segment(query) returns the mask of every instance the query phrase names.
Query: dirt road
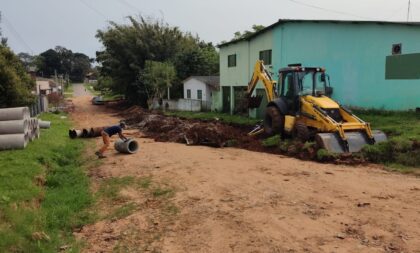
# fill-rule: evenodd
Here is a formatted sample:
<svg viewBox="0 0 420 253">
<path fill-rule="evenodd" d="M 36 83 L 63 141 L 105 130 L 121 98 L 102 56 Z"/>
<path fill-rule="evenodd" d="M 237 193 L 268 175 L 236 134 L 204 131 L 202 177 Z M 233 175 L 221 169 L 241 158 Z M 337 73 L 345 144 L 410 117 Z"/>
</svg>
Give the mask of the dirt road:
<svg viewBox="0 0 420 253">
<path fill-rule="evenodd" d="M 390 173 L 375 167 L 351 167 L 307 162 L 281 156 L 228 148 L 219 149 L 170 143 L 158 143 L 148 139 L 140 138 L 141 134 L 132 129 L 130 135 L 138 138 L 140 145 L 140 153 L 124 156 L 109 150 L 107 159 L 92 172 L 93 188 L 105 180 L 130 176 L 135 178 L 150 177 L 176 190 L 170 201 L 176 206 L 177 213 L 165 216 L 156 211 L 153 204 L 135 189 L 129 187 L 122 189 L 122 194 L 132 202 L 149 208 L 139 208 L 123 218 L 100 221 L 85 227 L 75 235 L 86 242 L 86 252 L 278 252 L 420 252 L 420 180 L 415 177 Z M 78 126 L 107 125 L 117 122 L 120 118 L 103 107 L 90 105 L 88 96 L 74 98 L 76 109 L 73 118 Z M 113 208 L 104 204 L 101 209 Z"/>
</svg>

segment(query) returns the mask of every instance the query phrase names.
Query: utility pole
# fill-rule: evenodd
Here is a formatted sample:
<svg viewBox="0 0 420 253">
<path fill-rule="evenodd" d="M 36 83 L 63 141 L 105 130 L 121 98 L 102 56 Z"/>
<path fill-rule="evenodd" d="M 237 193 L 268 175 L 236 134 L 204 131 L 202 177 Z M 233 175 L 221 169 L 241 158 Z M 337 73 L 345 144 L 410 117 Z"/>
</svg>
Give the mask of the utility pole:
<svg viewBox="0 0 420 253">
<path fill-rule="evenodd" d="M 409 0 L 408 3 L 408 7 L 407 18 L 407 22 L 409 22 L 410 13 L 411 1 L 412 0 Z"/>
</svg>

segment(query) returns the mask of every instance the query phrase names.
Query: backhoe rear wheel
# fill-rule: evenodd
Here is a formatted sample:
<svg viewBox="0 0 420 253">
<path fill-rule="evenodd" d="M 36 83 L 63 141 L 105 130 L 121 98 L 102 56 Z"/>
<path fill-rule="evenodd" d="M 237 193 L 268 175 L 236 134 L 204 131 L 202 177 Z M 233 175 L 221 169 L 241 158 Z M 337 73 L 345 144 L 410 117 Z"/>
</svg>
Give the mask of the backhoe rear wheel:
<svg viewBox="0 0 420 253">
<path fill-rule="evenodd" d="M 269 135 L 273 135 L 278 134 L 282 132 L 284 127 L 284 117 L 285 116 L 280 113 L 279 109 L 274 106 L 268 106 L 265 113 L 264 125 L 264 129 L 265 133 Z"/>
</svg>

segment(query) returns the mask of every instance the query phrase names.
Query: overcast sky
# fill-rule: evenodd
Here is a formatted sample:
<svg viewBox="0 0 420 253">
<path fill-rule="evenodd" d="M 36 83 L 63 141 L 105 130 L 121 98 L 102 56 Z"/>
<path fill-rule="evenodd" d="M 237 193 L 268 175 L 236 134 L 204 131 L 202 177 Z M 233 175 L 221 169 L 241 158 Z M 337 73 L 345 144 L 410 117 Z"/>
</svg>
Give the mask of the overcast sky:
<svg viewBox="0 0 420 253">
<path fill-rule="evenodd" d="M 178 26 L 184 31 L 188 31 L 198 35 L 203 40 L 217 44 L 222 41 L 231 39 L 234 32 L 250 29 L 253 24 L 269 25 L 280 19 L 326 19 L 402 21 L 407 21 L 408 0 L 206 0 L 61 0 L 0 0 L 0 11 L 2 15 L 1 27 L 3 35 L 8 38 L 9 45 L 16 53 L 23 52 L 38 54 L 57 45 L 63 46 L 76 52 L 82 52 L 94 58 L 96 51 L 101 49 L 101 45 L 95 37 L 96 31 L 107 27 L 110 20 L 119 23 L 126 23 L 128 15 L 140 15 L 162 18 L 172 26 Z M 420 0 L 411 0 L 410 21 L 420 21 Z"/>
</svg>

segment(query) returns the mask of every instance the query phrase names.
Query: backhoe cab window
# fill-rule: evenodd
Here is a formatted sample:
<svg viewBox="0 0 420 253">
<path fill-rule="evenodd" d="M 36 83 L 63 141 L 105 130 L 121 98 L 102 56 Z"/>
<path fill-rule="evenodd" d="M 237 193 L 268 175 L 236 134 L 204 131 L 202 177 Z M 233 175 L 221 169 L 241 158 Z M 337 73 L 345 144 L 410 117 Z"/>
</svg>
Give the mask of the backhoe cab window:
<svg viewBox="0 0 420 253">
<path fill-rule="evenodd" d="M 299 95 L 312 95 L 313 90 L 313 73 L 311 72 L 303 72 L 299 73 L 299 86 L 300 92 L 299 90 Z"/>
<path fill-rule="evenodd" d="M 283 76 L 282 85 L 281 89 L 283 89 L 283 92 L 284 96 L 289 97 L 293 97 L 294 95 L 293 78 L 293 73 L 288 73 L 284 75 Z"/>
<path fill-rule="evenodd" d="M 303 72 L 299 73 L 299 88 L 300 90 L 299 95 L 314 95 L 316 96 L 325 95 L 325 91 L 326 83 L 325 78 L 323 78 L 323 73 L 319 72 Z"/>
<path fill-rule="evenodd" d="M 326 77 L 324 73 L 317 72 L 315 75 L 315 95 L 319 96 L 320 95 L 326 95 L 326 88 L 327 84 L 326 81 Z"/>
</svg>

